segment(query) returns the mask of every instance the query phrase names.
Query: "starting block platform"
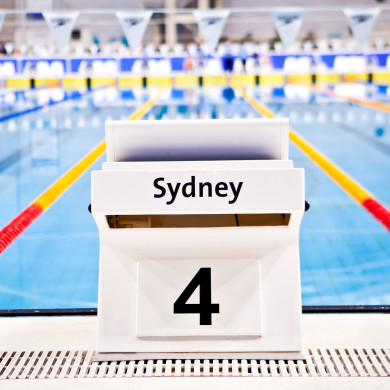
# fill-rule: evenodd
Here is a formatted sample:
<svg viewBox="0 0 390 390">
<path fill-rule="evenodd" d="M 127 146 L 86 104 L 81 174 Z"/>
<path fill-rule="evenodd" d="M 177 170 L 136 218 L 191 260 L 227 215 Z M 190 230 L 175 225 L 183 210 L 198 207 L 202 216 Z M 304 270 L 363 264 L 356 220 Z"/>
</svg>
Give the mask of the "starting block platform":
<svg viewBox="0 0 390 390">
<path fill-rule="evenodd" d="M 287 119 L 255 119 L 249 120 L 139 121 L 106 122 L 107 160 L 102 170 L 92 172 L 92 213 L 99 229 L 100 251 L 97 361 L 110 360 L 184 358 L 188 359 L 231 358 L 254 359 L 259 358 L 302 359 L 301 324 L 301 300 L 299 262 L 299 228 L 305 207 L 304 170 L 295 168 L 288 158 L 288 138 L 289 128 Z"/>
</svg>

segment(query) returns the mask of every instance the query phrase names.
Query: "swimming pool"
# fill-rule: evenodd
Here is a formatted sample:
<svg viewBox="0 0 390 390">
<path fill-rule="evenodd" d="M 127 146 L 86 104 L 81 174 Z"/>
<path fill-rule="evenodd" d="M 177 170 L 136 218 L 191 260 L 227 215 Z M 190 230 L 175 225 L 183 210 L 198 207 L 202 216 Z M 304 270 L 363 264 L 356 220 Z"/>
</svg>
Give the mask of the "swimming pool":
<svg viewBox="0 0 390 390">
<path fill-rule="evenodd" d="M 57 95 L 58 104 L 50 104 L 52 90 L 27 91 L 18 103 L 12 104 L 11 98 L 0 107 L 0 115 L 6 118 L 0 122 L 0 228 L 4 226 L 104 138 L 104 120 L 125 119 L 159 90 L 144 90 L 120 91 L 114 88 L 107 88 L 87 94 Z M 390 243 L 388 230 L 353 199 L 301 150 L 291 143 L 290 156 L 296 166 L 306 168 L 306 198 L 312 205 L 302 221 L 300 244 L 303 305 L 390 305 Z M 96 161 L 67 191 L 0 255 L 0 310 L 63 308 L 93 308 L 97 306 L 99 239 L 95 222 L 87 210 L 90 199 L 90 171 L 101 167 L 104 156 Z M 303 86 L 295 88 L 281 88 L 264 87 L 248 90 L 250 94 L 267 105 L 277 116 L 290 118 L 290 124 L 295 130 L 372 194 L 386 207 L 390 208 L 390 113 L 314 92 Z M 141 119 L 146 120 L 261 117 L 261 113 L 244 100 L 237 90 L 213 87 L 194 90 L 172 89 L 163 95 Z M 388 94 L 371 87 L 366 89 L 372 99 L 388 101 Z M 15 116 L 11 115 L 38 105 L 43 106 L 38 110 Z"/>
</svg>

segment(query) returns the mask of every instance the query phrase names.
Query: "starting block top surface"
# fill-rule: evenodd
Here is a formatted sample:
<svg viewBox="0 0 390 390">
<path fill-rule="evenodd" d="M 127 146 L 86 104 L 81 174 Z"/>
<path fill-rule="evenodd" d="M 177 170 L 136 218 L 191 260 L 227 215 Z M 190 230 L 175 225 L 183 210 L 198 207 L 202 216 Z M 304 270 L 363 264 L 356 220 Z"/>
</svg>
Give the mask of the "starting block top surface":
<svg viewBox="0 0 390 390">
<path fill-rule="evenodd" d="M 276 119 L 199 120 L 129 121 L 106 121 L 107 162 L 152 161 L 194 161 L 217 160 L 288 160 L 289 121 L 285 119 Z"/>
</svg>

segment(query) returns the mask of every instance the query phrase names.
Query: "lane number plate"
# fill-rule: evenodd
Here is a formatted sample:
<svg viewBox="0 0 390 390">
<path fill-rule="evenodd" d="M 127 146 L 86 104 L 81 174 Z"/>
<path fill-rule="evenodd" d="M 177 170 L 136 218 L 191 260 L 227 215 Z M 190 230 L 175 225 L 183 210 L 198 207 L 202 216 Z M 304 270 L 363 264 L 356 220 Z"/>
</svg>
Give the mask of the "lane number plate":
<svg viewBox="0 0 390 390">
<path fill-rule="evenodd" d="M 260 274 L 260 261 L 253 259 L 240 259 L 214 260 L 147 260 L 138 262 L 137 333 L 137 337 L 169 337 L 192 336 L 229 336 L 236 338 L 251 336 L 262 336 L 261 323 Z"/>
</svg>

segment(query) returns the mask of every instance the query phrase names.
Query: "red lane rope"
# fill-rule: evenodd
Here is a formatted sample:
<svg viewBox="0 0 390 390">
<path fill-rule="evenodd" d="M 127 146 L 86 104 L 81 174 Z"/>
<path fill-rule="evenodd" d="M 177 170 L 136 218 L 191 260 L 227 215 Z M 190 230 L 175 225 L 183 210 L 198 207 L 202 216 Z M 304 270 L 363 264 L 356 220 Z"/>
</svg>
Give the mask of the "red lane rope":
<svg viewBox="0 0 390 390">
<path fill-rule="evenodd" d="M 67 190 L 104 152 L 106 148 L 106 144 L 103 140 L 90 152 L 50 186 L 24 210 L 8 224 L 0 230 L 0 255 L 40 214 L 41 214 Z M 150 99 L 142 105 L 127 119 L 131 120 L 136 120 L 145 114 L 159 99 L 168 88 L 162 88 L 156 96 Z"/>
<path fill-rule="evenodd" d="M 382 205 L 377 201 L 374 199 L 366 199 L 362 204 L 365 209 L 369 212 L 379 221 L 390 231 L 390 212 Z"/>
<path fill-rule="evenodd" d="M 44 211 L 40 206 L 35 204 L 32 204 L 24 210 L 6 226 L 0 230 L 0 255 L 7 247 L 11 243 Z"/>
</svg>

